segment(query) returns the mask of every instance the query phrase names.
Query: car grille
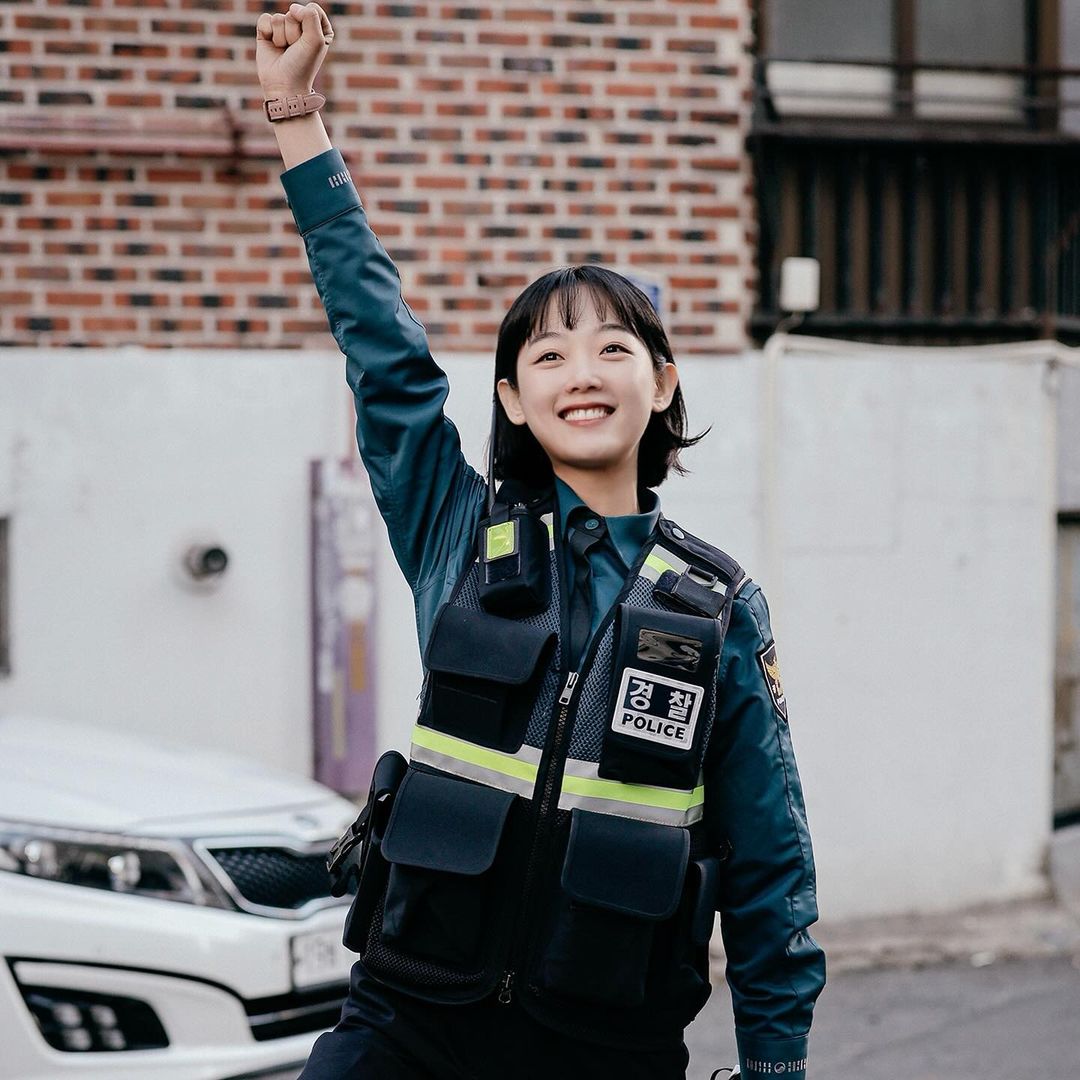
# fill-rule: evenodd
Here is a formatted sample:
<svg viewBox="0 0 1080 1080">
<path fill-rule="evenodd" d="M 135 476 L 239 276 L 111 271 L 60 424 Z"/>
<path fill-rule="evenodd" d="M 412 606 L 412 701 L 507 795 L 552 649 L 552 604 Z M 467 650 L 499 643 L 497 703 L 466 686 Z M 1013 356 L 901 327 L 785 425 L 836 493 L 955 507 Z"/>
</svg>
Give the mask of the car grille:
<svg viewBox="0 0 1080 1080">
<path fill-rule="evenodd" d="M 265 1041 L 332 1027 L 338 1022 L 343 1001 L 348 991 L 348 983 L 341 983 L 314 991 L 301 991 L 265 998 L 244 1000 L 244 1006 L 253 1037 L 258 1041 Z"/>
<path fill-rule="evenodd" d="M 209 853 L 228 877 L 241 896 L 251 904 L 278 909 L 295 910 L 314 900 L 330 899 L 328 875 L 326 865 L 326 852 L 303 854 L 279 847 L 210 848 Z"/>
</svg>

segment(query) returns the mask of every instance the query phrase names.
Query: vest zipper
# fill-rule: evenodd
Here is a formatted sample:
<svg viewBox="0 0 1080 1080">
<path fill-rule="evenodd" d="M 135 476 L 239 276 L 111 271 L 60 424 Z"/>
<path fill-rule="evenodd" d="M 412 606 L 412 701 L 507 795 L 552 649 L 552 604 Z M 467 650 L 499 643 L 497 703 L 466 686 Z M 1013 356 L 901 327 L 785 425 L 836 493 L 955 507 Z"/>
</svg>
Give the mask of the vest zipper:
<svg viewBox="0 0 1080 1080">
<path fill-rule="evenodd" d="M 556 785 L 556 777 L 560 773 L 565 760 L 565 747 L 571 703 L 579 676 L 577 671 L 567 673 L 564 684 L 557 700 L 559 705 L 543 787 L 537 810 L 533 834 L 533 841 L 524 878 L 519 910 L 522 921 L 528 915 L 529 903 L 540 861 L 540 855 L 546 843 L 550 825 L 552 799 Z M 508 969 L 504 974 L 498 999 L 500 1003 L 507 1004 L 510 1000 L 514 969 Z M 517 951 L 519 968 L 526 958 L 523 950 L 527 948 L 528 934 L 522 934 L 520 947 Z"/>
<path fill-rule="evenodd" d="M 565 706 L 569 704 L 575 686 L 579 676 L 579 672 L 569 672 L 563 689 L 558 699 L 559 704 Z M 563 721 L 566 721 L 564 716 Z"/>
</svg>

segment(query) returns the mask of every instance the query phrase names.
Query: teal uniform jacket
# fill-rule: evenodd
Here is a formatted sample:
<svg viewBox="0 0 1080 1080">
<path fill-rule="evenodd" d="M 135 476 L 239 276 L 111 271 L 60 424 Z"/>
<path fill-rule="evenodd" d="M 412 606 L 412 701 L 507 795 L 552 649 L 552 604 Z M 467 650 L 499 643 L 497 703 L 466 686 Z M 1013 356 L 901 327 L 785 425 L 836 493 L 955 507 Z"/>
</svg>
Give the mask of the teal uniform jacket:
<svg viewBox="0 0 1080 1080">
<path fill-rule="evenodd" d="M 339 151 L 332 149 L 280 174 L 332 332 L 346 360 L 346 378 L 356 400 L 357 441 L 395 556 L 412 590 L 421 649 L 427 642 L 437 613 L 470 560 L 477 526 L 484 510 L 485 482 L 462 457 L 458 432 L 443 411 L 449 383 L 431 355 L 426 333 L 402 296 L 398 271 L 369 225 L 358 194 Z M 791 744 L 766 602 L 760 588 L 751 582 L 736 595 L 718 670 L 718 706 L 706 780 L 705 821 L 731 844 L 718 901 L 743 1077 L 804 1076 L 813 1005 L 825 983 L 824 953 L 807 931 L 817 918 L 815 870 L 800 781 Z M 633 548 L 647 538 L 659 510 L 658 502 L 620 520 L 595 575 L 598 609 L 618 590 L 618 568 Z M 577 497 L 560 483 L 557 497 L 562 521 Z"/>
</svg>

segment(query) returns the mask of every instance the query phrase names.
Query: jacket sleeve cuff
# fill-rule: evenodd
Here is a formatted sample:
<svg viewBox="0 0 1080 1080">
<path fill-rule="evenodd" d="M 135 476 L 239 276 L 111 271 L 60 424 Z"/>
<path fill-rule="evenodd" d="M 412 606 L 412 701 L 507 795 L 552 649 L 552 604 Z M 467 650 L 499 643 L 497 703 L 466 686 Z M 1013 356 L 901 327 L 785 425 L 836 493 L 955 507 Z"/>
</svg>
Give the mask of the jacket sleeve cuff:
<svg viewBox="0 0 1080 1080">
<path fill-rule="evenodd" d="M 339 150 L 332 148 L 281 173 L 280 179 L 285 191 L 286 200 L 291 209 L 298 229 L 301 235 L 353 208 L 361 208 L 361 200 Z"/>
<path fill-rule="evenodd" d="M 740 1067 L 742 1080 L 760 1080 L 767 1077 L 771 1080 L 781 1076 L 786 1080 L 805 1080 L 807 1064 L 808 1036 L 789 1038 L 773 1038 L 749 1035 L 736 1031 Z"/>
</svg>

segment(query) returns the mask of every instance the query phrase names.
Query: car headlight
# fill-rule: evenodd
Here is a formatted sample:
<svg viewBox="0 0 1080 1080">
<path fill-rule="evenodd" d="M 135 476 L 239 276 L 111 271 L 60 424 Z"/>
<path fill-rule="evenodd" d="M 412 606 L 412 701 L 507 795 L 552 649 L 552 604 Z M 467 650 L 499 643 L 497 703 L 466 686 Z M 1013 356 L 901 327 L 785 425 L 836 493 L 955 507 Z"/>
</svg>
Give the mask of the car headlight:
<svg viewBox="0 0 1080 1080">
<path fill-rule="evenodd" d="M 235 909 L 218 885 L 199 866 L 181 842 L 0 821 L 0 870 L 35 878 L 137 896 L 169 900 L 198 905 Z"/>
</svg>

